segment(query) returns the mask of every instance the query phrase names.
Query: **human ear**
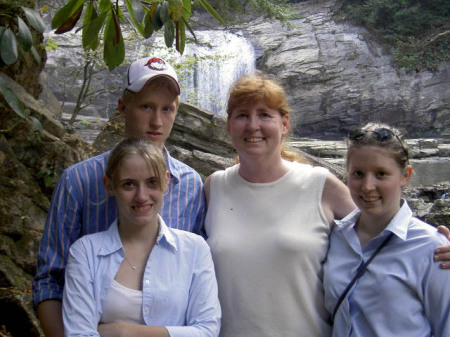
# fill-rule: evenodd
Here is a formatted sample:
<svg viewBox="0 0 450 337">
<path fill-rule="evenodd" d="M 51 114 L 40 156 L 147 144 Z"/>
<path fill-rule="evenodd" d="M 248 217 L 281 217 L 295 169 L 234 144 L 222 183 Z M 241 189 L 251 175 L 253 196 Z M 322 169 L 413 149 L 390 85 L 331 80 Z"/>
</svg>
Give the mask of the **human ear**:
<svg viewBox="0 0 450 337">
<path fill-rule="evenodd" d="M 125 115 L 125 103 L 123 99 L 121 98 L 119 98 L 118 101 L 118 111 L 119 111 L 121 116 L 124 117 Z"/>
<path fill-rule="evenodd" d="M 104 176 L 103 179 L 103 183 L 107 192 L 109 196 L 114 196 L 115 194 L 112 181 L 106 176 Z"/>
<path fill-rule="evenodd" d="M 290 121 L 289 116 L 287 113 L 286 115 L 282 116 L 282 135 L 285 136 L 286 136 L 289 130 L 290 125 Z"/>
<path fill-rule="evenodd" d="M 405 169 L 403 174 L 402 177 L 401 182 L 401 186 L 404 187 L 408 182 L 412 174 L 413 170 L 412 166 L 410 165 L 408 165 Z"/>
</svg>

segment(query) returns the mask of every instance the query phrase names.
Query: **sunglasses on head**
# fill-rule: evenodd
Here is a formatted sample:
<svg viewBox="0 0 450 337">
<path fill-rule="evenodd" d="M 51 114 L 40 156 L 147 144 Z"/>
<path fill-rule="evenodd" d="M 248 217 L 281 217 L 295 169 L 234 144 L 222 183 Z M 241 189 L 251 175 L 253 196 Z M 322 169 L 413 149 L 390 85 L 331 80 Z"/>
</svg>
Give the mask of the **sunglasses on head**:
<svg viewBox="0 0 450 337">
<path fill-rule="evenodd" d="M 395 137 L 398 141 L 402 148 L 405 153 L 407 153 L 407 151 L 403 145 L 403 144 L 398 135 L 391 130 L 386 128 L 376 128 L 378 129 L 370 130 L 366 130 L 360 129 L 354 130 L 349 133 L 348 138 L 352 141 L 358 141 L 362 139 L 363 139 L 366 134 L 371 134 L 374 139 L 380 142 L 388 141 L 389 140 Z"/>
<path fill-rule="evenodd" d="M 374 130 L 366 130 L 360 129 L 354 130 L 349 133 L 348 138 L 351 140 L 361 140 L 365 135 L 369 133 L 372 134 L 373 138 L 381 142 L 389 140 L 395 137 L 401 142 L 397 135 L 392 131 L 386 128 L 378 128 Z"/>
</svg>

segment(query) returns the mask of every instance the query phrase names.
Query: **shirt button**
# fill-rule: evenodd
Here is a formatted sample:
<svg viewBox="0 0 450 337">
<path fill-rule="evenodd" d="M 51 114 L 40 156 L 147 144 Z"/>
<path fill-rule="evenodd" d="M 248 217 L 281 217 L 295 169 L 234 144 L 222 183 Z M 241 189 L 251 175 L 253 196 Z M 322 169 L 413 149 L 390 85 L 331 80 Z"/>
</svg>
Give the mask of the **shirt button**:
<svg viewBox="0 0 450 337">
<path fill-rule="evenodd" d="M 147 307 L 144 308 L 144 313 L 147 313 L 145 314 L 149 313 L 149 308 Z"/>
<path fill-rule="evenodd" d="M 150 281 L 149 280 L 145 280 L 145 284 L 148 285 L 150 284 Z"/>
</svg>

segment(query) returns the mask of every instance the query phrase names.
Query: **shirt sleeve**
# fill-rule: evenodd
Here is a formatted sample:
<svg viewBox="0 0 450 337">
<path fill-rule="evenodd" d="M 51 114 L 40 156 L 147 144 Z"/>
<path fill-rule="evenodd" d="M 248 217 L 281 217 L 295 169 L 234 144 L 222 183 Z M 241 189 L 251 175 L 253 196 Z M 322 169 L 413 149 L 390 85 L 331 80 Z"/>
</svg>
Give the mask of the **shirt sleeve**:
<svg viewBox="0 0 450 337">
<path fill-rule="evenodd" d="M 76 195 L 75 189 L 67 169 L 62 175 L 54 191 L 50 207 L 48 211 L 45 227 L 41 241 L 40 246 L 37 263 L 37 272 L 34 278 L 33 285 L 33 303 L 36 305 L 43 301 L 52 299 L 61 300 L 64 284 L 64 272 L 70 245 L 76 240 L 80 229 L 80 204 Z"/>
<path fill-rule="evenodd" d="M 440 268 L 439 263 L 433 262 L 434 248 L 430 250 L 430 256 L 423 264 L 423 280 L 422 278 L 423 300 L 426 317 L 431 326 L 433 336 L 438 337 L 443 337 L 450 336 L 450 271 Z M 442 237 L 438 239 L 442 242 L 435 245 L 435 247 L 449 242 Z"/>
<path fill-rule="evenodd" d="M 168 326 L 166 327 L 171 337 L 214 337 L 218 336 L 220 328 L 221 312 L 218 296 L 218 291 L 213 262 L 209 247 L 203 238 L 198 237 L 197 245 L 198 249 L 195 259 L 195 264 L 190 291 L 187 311 L 186 316 L 186 326 Z"/>
<path fill-rule="evenodd" d="M 200 199 L 199 212 L 198 210 L 195 226 L 193 232 L 201 236 L 205 239 L 207 238 L 206 232 L 204 227 L 206 215 L 206 201 L 205 196 L 203 192 L 203 188 L 202 188 L 199 194 L 200 195 Z"/>
<path fill-rule="evenodd" d="M 197 182 L 196 184 L 196 189 L 194 193 L 193 200 L 193 205 L 197 205 L 197 209 L 194 227 L 193 229 L 193 233 L 200 235 L 204 238 L 206 238 L 206 233 L 204 229 L 204 225 L 206 214 L 206 201 L 203 189 L 203 184 L 201 179 L 197 172 L 195 174 L 195 178 Z"/>
<path fill-rule="evenodd" d="M 89 268 L 88 254 L 84 246 L 83 238 L 74 243 L 70 249 L 66 270 L 66 281 L 63 294 L 63 317 L 65 336 L 69 337 L 74 336 L 99 336 L 97 329 L 99 320 L 96 308 L 92 273 Z"/>
</svg>

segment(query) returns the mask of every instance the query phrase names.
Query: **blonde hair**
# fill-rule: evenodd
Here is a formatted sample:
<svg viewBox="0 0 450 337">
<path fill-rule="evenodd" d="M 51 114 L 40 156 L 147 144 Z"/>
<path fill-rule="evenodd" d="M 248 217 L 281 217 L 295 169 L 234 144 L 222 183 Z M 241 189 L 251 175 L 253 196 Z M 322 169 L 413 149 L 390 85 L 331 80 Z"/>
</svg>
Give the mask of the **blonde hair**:
<svg viewBox="0 0 450 337">
<path fill-rule="evenodd" d="M 149 168 L 151 168 L 155 175 L 160 190 L 165 190 L 166 186 L 165 179 L 167 168 L 165 160 L 162 151 L 154 145 L 147 139 L 143 138 L 130 137 L 125 139 L 116 146 L 112 151 L 109 157 L 105 171 L 105 175 L 111 180 L 112 186 L 116 186 L 118 170 L 125 160 L 135 155 L 139 156 L 145 160 Z"/>
<path fill-rule="evenodd" d="M 391 156 L 397 163 L 401 169 L 405 169 L 409 164 L 409 153 L 407 145 L 403 138 L 403 136 L 399 130 L 386 124 L 378 123 L 369 123 L 360 129 L 354 131 L 346 138 L 347 148 L 347 166 L 354 149 L 364 146 L 376 146 L 388 150 Z M 380 129 L 392 135 L 392 137 L 383 139 L 381 140 L 374 136 Z M 354 134 L 358 135 L 356 140 Z"/>
<path fill-rule="evenodd" d="M 178 93 L 178 89 L 177 89 L 172 81 L 165 77 L 157 77 L 157 78 L 150 80 L 145 86 L 150 87 L 154 90 L 158 90 L 162 88 L 167 90 L 175 95 L 176 95 L 176 105 L 178 109 L 180 102 L 180 96 Z M 125 89 L 122 94 L 122 99 L 125 104 L 127 104 L 131 102 L 133 98 L 137 93 L 127 89 Z"/>
<path fill-rule="evenodd" d="M 229 119 L 233 111 L 238 107 L 245 104 L 259 101 L 263 101 L 269 108 L 277 110 L 282 117 L 289 116 L 290 110 L 287 100 L 287 96 L 284 89 L 277 79 L 264 74 L 260 71 L 256 71 L 253 73 L 247 74 L 241 77 L 232 85 L 230 89 L 227 107 L 227 118 Z M 282 158 L 291 161 L 295 161 L 305 163 L 309 162 L 306 158 L 295 152 L 288 149 L 287 145 L 283 142 L 281 149 L 281 154 Z"/>
</svg>

